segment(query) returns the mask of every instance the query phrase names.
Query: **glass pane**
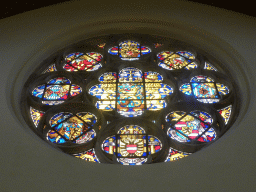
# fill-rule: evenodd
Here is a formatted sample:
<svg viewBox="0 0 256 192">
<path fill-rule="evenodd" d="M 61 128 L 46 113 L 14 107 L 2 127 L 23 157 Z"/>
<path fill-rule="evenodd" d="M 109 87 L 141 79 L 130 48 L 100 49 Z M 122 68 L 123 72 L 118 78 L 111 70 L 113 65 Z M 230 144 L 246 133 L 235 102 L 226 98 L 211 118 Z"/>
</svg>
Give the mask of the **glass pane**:
<svg viewBox="0 0 256 192">
<path fill-rule="evenodd" d="M 86 54 L 78 53 L 73 53 L 66 57 L 66 62 L 68 62 L 64 65 L 64 69 L 65 69 L 68 71 L 77 71 L 81 70 L 90 71 L 94 71 L 102 67 L 100 63 L 98 63 L 102 60 L 103 56 L 101 54 L 93 52 L 90 52 Z"/>
<path fill-rule="evenodd" d="M 147 54 L 151 52 L 151 49 L 149 47 L 141 46 L 141 54 L 143 55 Z"/>
<path fill-rule="evenodd" d="M 71 81 L 68 79 L 64 77 L 59 77 L 52 79 L 50 81 L 49 80 L 47 84 L 55 84 L 53 85 L 62 84 L 71 84 Z"/>
<path fill-rule="evenodd" d="M 82 92 L 82 88 L 80 86 L 73 84 L 71 85 L 70 96 L 72 97 L 77 95 L 81 93 Z"/>
<path fill-rule="evenodd" d="M 135 135 L 120 135 L 118 136 L 117 153 L 117 157 L 146 157 L 147 155 L 146 139 L 146 135 L 139 135 L 133 134 Z"/>
<path fill-rule="evenodd" d="M 61 112 L 61 113 L 56 114 L 52 117 L 51 118 L 49 122 L 50 126 L 53 127 L 58 124 L 64 121 L 72 116 L 72 113 L 65 112 Z"/>
<path fill-rule="evenodd" d="M 217 69 L 210 64 L 206 62 L 205 63 L 204 69 L 208 70 L 217 71 Z"/>
<path fill-rule="evenodd" d="M 30 112 L 31 118 L 35 126 L 36 127 L 37 127 L 41 118 L 44 114 L 44 112 L 42 111 L 37 110 L 31 107 L 30 108 Z"/>
<path fill-rule="evenodd" d="M 191 87 L 189 83 L 185 83 L 187 84 L 183 84 L 180 88 L 180 91 L 183 93 L 187 95 L 192 95 Z"/>
<path fill-rule="evenodd" d="M 176 149 L 171 148 L 170 147 L 169 152 L 167 159 L 166 158 L 165 162 L 175 161 L 180 159 L 186 157 L 192 153 L 190 153 L 184 152 L 176 150 Z"/>
<path fill-rule="evenodd" d="M 75 154 L 72 155 L 78 158 L 82 159 L 86 161 L 93 162 L 98 162 L 99 164 L 99 161 L 95 153 L 95 150 L 93 149 L 91 149 L 89 150 L 81 153 Z"/>
<path fill-rule="evenodd" d="M 162 82 L 163 80 L 163 78 L 159 73 L 150 71 L 149 72 L 145 72 L 144 74 L 145 82 Z"/>
<path fill-rule="evenodd" d="M 137 42 L 129 40 L 125 41 L 119 44 L 120 57 L 123 58 L 136 58 L 140 57 L 140 44 Z"/>
<path fill-rule="evenodd" d="M 110 154 L 115 154 L 116 150 L 116 142 L 115 144 L 116 140 L 116 136 L 112 136 L 107 138 L 103 141 L 101 148 L 102 146 L 102 150 L 107 153 Z"/>
<path fill-rule="evenodd" d="M 214 80 L 209 77 L 200 75 L 201 76 L 196 76 L 192 78 L 191 78 L 190 82 L 200 83 L 201 81 L 202 83 L 209 82 L 214 82 Z"/>
<path fill-rule="evenodd" d="M 99 110 L 100 109 L 104 111 L 111 111 L 115 109 L 116 101 L 98 101 L 96 102 L 96 106 Z"/>
<path fill-rule="evenodd" d="M 101 100 L 112 100 L 116 98 L 116 84 L 97 84 L 99 85 L 92 86 L 89 91 L 89 95 L 90 94 Z"/>
<path fill-rule="evenodd" d="M 125 68 L 120 71 L 119 76 L 119 82 L 142 82 L 142 79 L 143 75 L 141 71 L 139 69 L 130 67 L 131 68 Z"/>
<path fill-rule="evenodd" d="M 146 133 L 144 129 L 137 125 L 127 125 L 125 126 L 120 129 L 119 128 L 118 134 L 144 134 Z"/>
<path fill-rule="evenodd" d="M 156 137 L 151 135 L 148 135 L 148 152 L 149 154 L 153 154 L 159 152 L 162 148 L 162 144 L 160 140 Z"/>
<path fill-rule="evenodd" d="M 157 55 L 157 56 L 160 61 L 162 61 L 166 58 L 172 55 L 174 53 L 170 51 L 164 51 L 160 53 Z"/>
<path fill-rule="evenodd" d="M 197 118 L 189 114 L 183 117 L 179 120 L 179 122 L 174 125 L 174 128 L 169 128 L 167 132 L 167 133 L 171 138 L 176 140 L 180 142 L 189 142 L 192 140 L 197 139 L 197 141 L 204 142 L 208 142 L 214 140 L 216 137 L 216 133 L 214 129 L 210 127 L 213 120 L 210 115 L 204 112 L 197 111 L 195 112 L 191 112 L 191 114 L 195 115 Z"/>
<path fill-rule="evenodd" d="M 223 108 L 217 111 L 220 113 L 224 120 L 225 124 L 227 124 L 230 118 L 232 109 L 232 105 L 228 105 L 230 106 Z"/>
<path fill-rule="evenodd" d="M 65 139 L 55 131 L 51 130 L 49 130 L 46 137 L 47 140 L 53 143 L 59 143 L 57 144 L 66 143 Z"/>
<path fill-rule="evenodd" d="M 177 111 L 169 113 L 165 118 L 165 121 L 168 122 L 175 121 L 179 121 L 186 113 L 182 111 Z"/>
<path fill-rule="evenodd" d="M 69 93 L 70 85 L 47 85 L 46 88 L 44 95 L 44 100 L 66 100 L 68 97 Z"/>
<path fill-rule="evenodd" d="M 79 144 L 81 144 L 86 143 L 90 141 L 96 137 L 96 133 L 94 129 L 92 129 L 90 130 L 83 135 L 79 137 L 79 138 L 72 142 Z M 83 133 L 78 131 L 77 134 L 80 134 L 78 133 L 82 134 Z"/>
<path fill-rule="evenodd" d="M 57 71 L 55 64 L 50 65 L 46 70 L 44 70 L 43 74 L 48 72 L 52 72 Z"/>
<path fill-rule="evenodd" d="M 135 117 L 142 114 L 144 110 L 144 100 L 118 100 L 117 103 L 117 112 L 124 116 L 129 117 Z"/>
<path fill-rule="evenodd" d="M 144 97 L 143 84 L 141 83 L 119 83 L 118 86 L 118 95 L 117 99 L 122 99 L 120 100 L 129 99 L 144 99 Z"/>
<path fill-rule="evenodd" d="M 147 160 L 147 158 L 118 158 L 117 161 L 121 163 L 123 165 L 140 165 L 144 164 Z"/>
<path fill-rule="evenodd" d="M 192 87 L 193 91 L 195 97 L 198 98 L 211 99 L 209 98 L 215 99 L 219 98 L 218 94 L 216 90 L 215 85 L 214 83 L 192 83 Z"/>
<path fill-rule="evenodd" d="M 36 97 L 41 98 L 43 97 L 44 89 L 45 89 L 45 85 L 39 85 L 39 86 L 35 88 L 32 92 L 32 95 Z"/>
<path fill-rule="evenodd" d="M 147 108 L 147 109 L 151 111 L 155 111 L 160 110 L 166 107 L 167 105 L 167 104 L 165 100 L 146 100 Z"/>
<path fill-rule="evenodd" d="M 218 83 L 216 83 L 217 88 L 220 95 L 225 95 L 229 93 L 229 91 L 228 87 L 222 84 Z"/>
<path fill-rule="evenodd" d="M 86 123 L 90 125 L 94 125 L 97 121 L 97 119 L 95 115 L 89 112 L 82 112 L 75 114 L 80 118 Z"/>
<path fill-rule="evenodd" d="M 185 51 L 180 51 L 176 53 L 186 58 L 191 60 L 195 59 L 195 57 L 192 53 Z"/>
<path fill-rule="evenodd" d="M 169 85 L 161 83 L 145 83 L 146 89 L 146 98 L 149 99 L 163 99 L 172 94 L 173 92 L 173 90 Z"/>
</svg>

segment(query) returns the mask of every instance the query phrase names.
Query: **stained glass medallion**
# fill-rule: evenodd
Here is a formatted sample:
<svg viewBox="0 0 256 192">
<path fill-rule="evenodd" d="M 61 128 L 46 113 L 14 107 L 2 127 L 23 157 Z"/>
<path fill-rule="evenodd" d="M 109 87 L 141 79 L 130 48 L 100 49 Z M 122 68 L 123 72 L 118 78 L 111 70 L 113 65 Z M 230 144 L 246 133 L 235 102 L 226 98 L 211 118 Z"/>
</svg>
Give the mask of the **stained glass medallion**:
<svg viewBox="0 0 256 192">
<path fill-rule="evenodd" d="M 101 62 L 101 61 L 103 57 L 100 53 L 92 52 L 86 53 L 86 54 L 78 52 L 74 53 L 72 53 L 66 56 L 65 60 L 66 62 L 63 68 L 67 71 L 73 72 L 74 71 L 93 71 L 97 70 L 102 67 Z"/>
<path fill-rule="evenodd" d="M 32 95 L 41 99 L 42 104 L 51 105 L 57 105 L 62 103 L 66 100 L 71 97 L 73 97 L 81 93 L 82 92 L 82 88 L 78 85 L 73 84 L 72 85 L 70 80 L 64 77 L 59 77 L 52 79 L 45 84 L 37 86 L 32 92 Z"/>
<path fill-rule="evenodd" d="M 116 135 L 111 136 L 106 138 L 103 142 L 101 146 L 102 151 L 106 152 L 105 153 L 113 155 L 114 153 L 117 157 L 117 162 L 119 162 L 124 165 L 141 165 L 147 161 L 147 159 L 148 155 L 157 153 L 158 152 L 162 149 L 162 142 L 156 137 L 152 135 L 147 135 L 145 130 L 141 127 L 137 125 L 127 125 L 121 128 L 120 128 Z"/>
<path fill-rule="evenodd" d="M 128 117 L 135 117 L 141 115 L 145 109 L 152 111 L 160 110 L 166 107 L 167 105 L 165 98 L 173 93 L 173 88 L 167 84 L 161 83 L 163 81 L 163 77 L 159 73 L 150 71 L 143 73 L 140 69 L 129 67 L 131 68 L 125 68 L 120 71 L 117 79 L 116 73 L 110 72 L 102 74 L 99 78 L 100 84 L 90 87 L 89 94 L 97 97 L 96 107 L 101 110 L 108 111 L 116 110 L 120 115 Z M 116 87 L 118 91 L 116 93 Z"/>
<path fill-rule="evenodd" d="M 114 55 L 119 55 L 119 57 L 123 60 L 129 60 L 127 61 L 137 60 L 143 55 L 145 55 L 151 52 L 151 50 L 150 48 L 145 46 L 141 46 L 140 43 L 137 42 L 132 40 L 127 40 L 120 43 L 119 46 L 115 46 L 109 49 L 108 52 L 109 54 Z"/>
<path fill-rule="evenodd" d="M 80 144 L 88 142 L 95 138 L 96 134 L 95 130 L 91 127 L 96 123 L 97 119 L 96 116 L 88 112 L 76 113 L 78 114 L 74 115 L 71 113 L 67 113 L 61 112 L 63 113 L 56 114 L 51 118 L 49 123 L 51 127 L 51 131 L 50 129 L 47 134 L 46 139 L 53 143 L 65 143 L 69 141 L 74 142 L 72 143 Z"/>
<path fill-rule="evenodd" d="M 191 53 L 186 51 L 179 51 L 175 53 L 170 51 L 163 51 L 157 55 L 159 61 L 158 65 L 163 68 L 169 70 L 185 69 L 188 70 L 197 68 L 198 65 L 196 61 L 193 60 L 195 60 L 195 56 Z"/>
<path fill-rule="evenodd" d="M 229 92 L 229 88 L 223 84 L 217 83 L 215 83 L 213 79 L 209 77 L 201 75 L 200 76 L 196 76 L 192 78 L 191 77 L 190 83 L 186 83 L 184 84 L 180 87 L 180 91 L 185 94 L 190 96 L 194 96 L 199 102 L 208 103 L 216 103 L 220 101 L 222 95 L 227 95 Z"/>
<path fill-rule="evenodd" d="M 207 113 L 202 111 L 193 111 L 189 113 L 186 113 L 182 111 L 176 111 L 169 113 L 166 117 L 166 122 L 170 122 L 171 124 L 167 131 L 167 134 L 170 138 L 179 142 L 193 142 L 191 141 L 208 142 L 213 141 L 217 136 L 216 132 L 212 126 L 213 120 L 211 116 Z"/>
</svg>

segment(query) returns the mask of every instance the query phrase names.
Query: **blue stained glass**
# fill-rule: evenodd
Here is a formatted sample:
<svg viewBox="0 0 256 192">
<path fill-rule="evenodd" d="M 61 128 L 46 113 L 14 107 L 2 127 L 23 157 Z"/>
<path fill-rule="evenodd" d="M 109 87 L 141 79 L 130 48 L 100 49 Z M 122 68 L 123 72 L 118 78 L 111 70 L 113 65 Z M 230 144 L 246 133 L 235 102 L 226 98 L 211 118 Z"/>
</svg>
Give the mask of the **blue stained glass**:
<svg viewBox="0 0 256 192">
<path fill-rule="evenodd" d="M 66 55 L 66 60 L 69 61 L 71 61 L 75 59 L 80 57 L 80 56 L 84 55 L 84 53 L 76 52 L 77 53 L 72 53 L 67 56 Z"/>
<path fill-rule="evenodd" d="M 143 55 L 147 54 L 151 52 L 151 49 L 147 47 L 143 46 L 141 46 L 141 54 Z"/>
<path fill-rule="evenodd" d="M 198 83 L 203 82 L 201 83 L 208 82 L 214 82 L 214 80 L 209 77 L 205 76 L 197 76 L 193 77 L 190 81 L 190 82 L 194 82 Z"/>
<path fill-rule="evenodd" d="M 193 91 L 195 97 L 200 98 L 219 98 L 217 94 L 217 91 L 216 91 L 214 83 L 192 83 L 192 87 Z"/>
<path fill-rule="evenodd" d="M 188 59 L 195 59 L 195 57 L 192 53 L 185 51 L 180 51 L 176 53 L 180 54 L 182 56 L 187 58 Z M 190 62 L 190 61 L 189 60 L 189 62 Z"/>
<path fill-rule="evenodd" d="M 109 53 L 113 55 L 118 55 L 118 46 L 115 46 L 111 48 L 108 50 L 108 54 Z"/>
<path fill-rule="evenodd" d="M 161 87 L 159 90 L 159 92 L 161 95 L 161 99 L 163 99 L 167 96 L 172 94 L 173 92 L 172 86 L 171 88 L 170 86 L 166 84 L 160 83 Z"/>
<path fill-rule="evenodd" d="M 115 154 L 116 150 L 116 136 L 112 136 L 107 138 L 103 141 L 101 148 L 102 146 L 102 150 L 107 153 L 110 154 Z"/>
<path fill-rule="evenodd" d="M 143 84 L 128 83 L 124 83 L 122 84 L 118 84 L 118 95 L 117 99 L 144 99 L 143 90 Z"/>
<path fill-rule="evenodd" d="M 213 121 L 210 115 L 205 112 L 199 111 L 195 111 L 191 112 L 192 115 L 189 114 L 180 118 L 180 115 L 175 112 L 172 112 L 171 116 L 173 116 L 177 119 L 179 119 L 179 121 L 173 126 L 175 127 L 170 127 L 167 132 L 167 135 L 171 138 L 179 142 L 189 142 L 192 140 L 196 140 L 200 142 L 209 142 L 215 139 L 216 137 L 216 133 L 214 129 L 210 127 Z"/>
<path fill-rule="evenodd" d="M 71 85 L 47 85 L 44 96 L 45 101 L 46 100 L 66 100 L 68 97 L 70 86 Z"/>
<path fill-rule="evenodd" d="M 66 140 L 59 135 L 59 134 L 52 130 L 50 130 L 47 134 L 46 139 L 53 143 L 58 143 L 59 144 L 66 143 Z"/>
<path fill-rule="evenodd" d="M 71 81 L 68 79 L 64 77 L 59 77 L 52 79 L 46 84 L 56 84 L 54 85 L 59 84 L 71 84 Z"/>
<path fill-rule="evenodd" d="M 147 109 L 151 111 L 161 110 L 162 109 L 166 107 L 167 105 L 166 101 L 164 100 L 148 100 L 146 101 L 147 107 Z"/>
<path fill-rule="evenodd" d="M 57 114 L 56 114 L 52 117 L 51 118 L 49 122 L 49 124 L 53 127 L 59 123 L 60 123 L 69 118 L 72 116 L 72 113 L 68 113 L 62 112 Z"/>
<path fill-rule="evenodd" d="M 39 86 L 32 91 L 32 95 L 39 98 L 42 98 L 45 87 L 45 85 L 41 85 Z"/>
</svg>

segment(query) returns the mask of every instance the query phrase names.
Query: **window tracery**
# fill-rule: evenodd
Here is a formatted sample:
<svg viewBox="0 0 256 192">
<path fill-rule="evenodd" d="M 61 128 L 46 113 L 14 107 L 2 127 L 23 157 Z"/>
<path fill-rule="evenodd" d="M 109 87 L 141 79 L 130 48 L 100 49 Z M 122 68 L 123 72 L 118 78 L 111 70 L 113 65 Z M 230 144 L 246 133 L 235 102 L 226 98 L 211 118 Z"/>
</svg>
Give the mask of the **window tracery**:
<svg viewBox="0 0 256 192">
<path fill-rule="evenodd" d="M 219 64 L 210 62 L 198 51 L 187 49 L 183 47 L 172 49 L 172 45 L 161 41 L 157 42 L 155 36 L 150 42 L 150 36 L 131 38 L 120 40 L 118 34 L 112 41 L 109 36 L 95 44 L 82 42 L 77 51 L 66 51 L 45 63 L 29 77 L 23 90 L 22 101 L 22 108 L 24 112 L 24 117 L 35 133 L 44 140 L 66 153 L 89 162 L 108 163 L 128 165 L 138 165 L 174 161 L 188 156 L 220 138 L 231 126 L 237 110 L 235 88 L 231 78 L 224 73 Z M 75 50 L 75 45 L 73 48 L 68 50 Z M 81 47 L 87 47 L 84 51 Z M 179 47 L 178 43 L 175 47 Z"/>
</svg>

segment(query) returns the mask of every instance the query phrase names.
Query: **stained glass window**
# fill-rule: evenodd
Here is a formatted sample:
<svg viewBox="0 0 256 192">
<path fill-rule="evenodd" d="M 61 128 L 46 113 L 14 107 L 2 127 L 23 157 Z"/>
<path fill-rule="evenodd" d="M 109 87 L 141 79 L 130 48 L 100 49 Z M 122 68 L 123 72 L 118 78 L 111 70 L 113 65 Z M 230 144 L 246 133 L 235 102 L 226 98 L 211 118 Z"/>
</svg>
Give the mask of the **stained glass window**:
<svg viewBox="0 0 256 192">
<path fill-rule="evenodd" d="M 35 126 L 37 127 L 40 120 L 44 114 L 44 112 L 42 111 L 37 110 L 32 107 L 30 107 L 30 110 L 31 118 Z"/>
<path fill-rule="evenodd" d="M 99 159 L 97 157 L 95 153 L 95 150 L 94 149 L 91 149 L 89 150 L 81 153 L 75 154 L 72 155 L 83 160 L 91 162 L 95 162 L 99 163 Z"/>
<path fill-rule="evenodd" d="M 32 92 L 32 95 L 41 99 L 42 104 L 51 105 L 57 105 L 62 103 L 66 100 L 71 97 L 73 97 L 81 93 L 82 90 L 80 86 L 75 84 L 71 84 L 71 81 L 68 79 L 64 77 L 59 77 L 52 79 L 45 84 L 37 86 Z"/>
<path fill-rule="evenodd" d="M 221 115 L 223 118 L 225 122 L 226 125 L 229 121 L 231 114 L 232 109 L 232 105 L 230 105 L 222 109 L 218 110 L 218 111 Z"/>
<path fill-rule="evenodd" d="M 97 101 L 96 106 L 100 109 L 106 111 L 117 110 L 117 112 L 123 116 L 130 117 L 141 116 L 145 109 L 151 111 L 155 111 L 163 109 L 167 106 L 165 98 L 173 93 L 173 89 L 170 85 L 162 83 L 163 77 L 159 73 L 155 72 L 143 72 L 139 69 L 130 67 L 122 69 L 119 73 L 118 79 L 116 73 L 110 72 L 102 74 L 99 78 L 100 84 L 91 87 L 89 91 L 90 94 L 97 97 L 99 101 Z"/>
<path fill-rule="evenodd" d="M 120 43 L 119 46 L 115 46 L 109 49 L 108 52 L 109 54 L 114 55 L 119 55 L 119 57 L 123 60 L 137 60 L 143 55 L 145 55 L 151 52 L 151 50 L 150 48 L 145 46 L 141 46 L 140 43 L 137 42 L 132 40 L 127 40 Z"/>
<path fill-rule="evenodd" d="M 97 119 L 96 119 L 95 115 L 92 114 L 87 112 L 77 113 L 78 114 L 74 115 L 71 113 L 62 113 L 64 112 L 56 114 L 50 119 L 49 125 L 50 123 L 51 128 L 48 132 L 46 138 L 48 140 L 53 143 L 65 143 L 69 141 L 72 141 L 73 143 L 80 144 L 88 142 L 92 140 L 96 135 L 96 133 L 94 129 L 92 129 L 93 124 L 95 124 Z"/>
<path fill-rule="evenodd" d="M 97 70 L 102 67 L 101 63 L 100 63 L 103 57 L 101 54 L 93 52 L 86 53 L 86 54 L 78 52 L 74 53 L 72 53 L 68 55 L 67 55 L 65 59 L 66 63 L 64 66 L 64 69 L 68 71 L 93 71 Z"/>
<path fill-rule="evenodd" d="M 48 72 L 52 72 L 57 71 L 55 64 L 50 65 L 46 70 L 44 70 L 43 74 Z"/>
<path fill-rule="evenodd" d="M 198 48 L 176 40 L 153 36 L 137 34 L 128 34 L 124 36 L 120 35 L 108 35 L 85 40 L 57 52 L 44 60 L 41 64 L 28 78 L 21 93 L 21 111 L 26 122 L 39 137 L 67 154 L 88 162 L 130 165 L 140 165 L 175 161 L 193 155 L 199 150 L 212 144 L 230 129 L 239 112 L 239 100 L 238 87 L 235 83 L 234 78 L 225 67 L 224 63 L 210 55 L 206 56 Z"/>
<path fill-rule="evenodd" d="M 175 161 L 188 156 L 189 155 L 191 154 L 189 153 L 188 153 L 176 150 L 176 149 L 171 148 L 170 147 L 169 152 L 167 159 L 166 158 L 165 162 Z"/>
<path fill-rule="evenodd" d="M 189 113 L 186 113 L 182 111 L 174 111 L 176 112 L 172 112 L 166 116 L 166 122 L 170 122 L 170 126 L 167 132 L 167 133 L 170 138 L 179 142 L 193 142 L 191 141 L 207 142 L 214 141 L 217 136 L 216 132 L 212 126 L 213 120 L 211 116 L 207 113 L 202 111 L 193 111 Z"/>
<path fill-rule="evenodd" d="M 160 140 L 156 137 L 152 135 L 147 135 L 145 130 L 141 127 L 137 125 L 127 125 L 121 128 L 120 128 L 116 135 L 108 137 L 103 141 L 101 149 L 106 153 L 109 154 L 115 154 L 117 157 L 117 161 L 124 165 L 141 165 L 147 161 L 147 159 L 148 155 L 157 153 L 158 152 L 162 149 L 162 144 Z"/>
<path fill-rule="evenodd" d="M 195 57 L 192 53 L 185 51 L 172 52 L 170 51 L 163 51 L 157 55 L 158 59 L 158 65 L 163 68 L 169 70 L 185 69 L 188 70 L 197 68 L 197 62 L 195 61 Z"/>
<path fill-rule="evenodd" d="M 222 96 L 227 95 L 229 92 L 229 88 L 223 84 L 217 83 L 215 83 L 213 79 L 209 77 L 205 76 L 194 76 L 190 81 L 190 83 L 186 83 L 184 84 L 180 87 L 180 91 L 185 94 L 190 96 L 193 95 L 199 102 L 210 103 L 216 103 L 220 101 L 221 97 Z"/>
</svg>

